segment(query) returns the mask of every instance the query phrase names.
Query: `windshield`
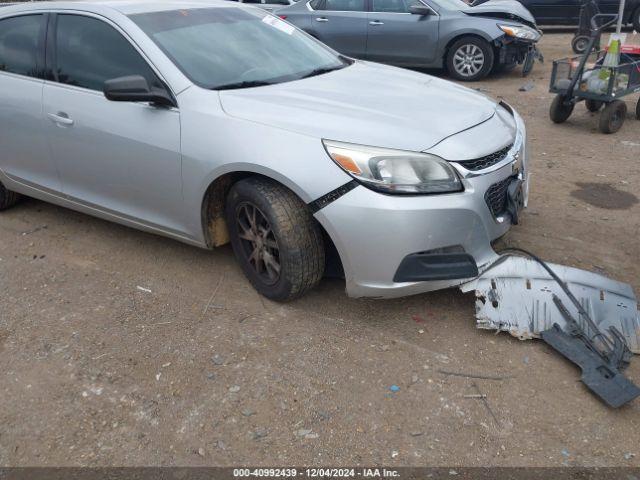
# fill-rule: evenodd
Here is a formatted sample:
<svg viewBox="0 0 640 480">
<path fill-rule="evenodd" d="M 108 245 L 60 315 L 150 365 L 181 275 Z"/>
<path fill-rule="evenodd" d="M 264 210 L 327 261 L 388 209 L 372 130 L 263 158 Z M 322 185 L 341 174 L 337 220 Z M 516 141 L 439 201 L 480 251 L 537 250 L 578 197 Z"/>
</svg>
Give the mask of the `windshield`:
<svg viewBox="0 0 640 480">
<path fill-rule="evenodd" d="M 242 88 L 284 82 L 319 74 L 346 66 L 348 62 L 320 43 L 276 17 L 257 9 L 248 9 L 233 7 L 215 7 L 165 11 L 131 15 L 131 19 L 160 47 L 191 81 L 202 87 L 210 89 Z"/>
</svg>

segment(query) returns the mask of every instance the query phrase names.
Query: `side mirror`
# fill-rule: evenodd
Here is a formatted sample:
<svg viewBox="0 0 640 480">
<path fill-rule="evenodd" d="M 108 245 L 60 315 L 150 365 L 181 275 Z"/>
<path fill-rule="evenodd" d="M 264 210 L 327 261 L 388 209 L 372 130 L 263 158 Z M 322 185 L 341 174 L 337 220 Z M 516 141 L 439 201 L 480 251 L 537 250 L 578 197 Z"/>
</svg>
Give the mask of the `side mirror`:
<svg viewBox="0 0 640 480">
<path fill-rule="evenodd" d="M 168 106 L 176 106 L 174 100 L 166 91 L 159 89 L 151 89 L 143 76 L 139 75 L 132 75 L 115 78 L 105 81 L 103 89 L 104 94 L 107 99 L 112 101 L 133 102 L 149 102 L 157 105 Z"/>
<path fill-rule="evenodd" d="M 411 14 L 427 16 L 432 14 L 431 10 L 428 6 L 424 5 L 413 5 L 409 7 L 409 11 Z"/>
</svg>

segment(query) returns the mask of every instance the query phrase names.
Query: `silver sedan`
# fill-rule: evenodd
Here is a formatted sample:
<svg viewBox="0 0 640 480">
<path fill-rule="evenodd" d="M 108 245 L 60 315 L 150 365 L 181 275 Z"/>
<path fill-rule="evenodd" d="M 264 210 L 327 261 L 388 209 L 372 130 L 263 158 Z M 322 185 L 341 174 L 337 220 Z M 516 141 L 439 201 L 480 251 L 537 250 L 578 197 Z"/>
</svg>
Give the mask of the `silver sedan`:
<svg viewBox="0 0 640 480">
<path fill-rule="evenodd" d="M 454 285 L 474 276 L 494 256 L 490 243 L 516 223 L 527 194 L 525 125 L 515 111 L 476 92 L 427 75 L 344 57 L 296 28 L 263 10 L 223 1 L 211 4 L 168 1 L 155 3 L 133 0 L 126 2 L 37 2 L 0 9 L 0 209 L 7 209 L 26 195 L 204 248 L 230 243 L 245 274 L 259 292 L 274 300 L 288 300 L 309 291 L 326 274 L 344 275 L 348 295 L 386 297 L 411 294 Z"/>
</svg>

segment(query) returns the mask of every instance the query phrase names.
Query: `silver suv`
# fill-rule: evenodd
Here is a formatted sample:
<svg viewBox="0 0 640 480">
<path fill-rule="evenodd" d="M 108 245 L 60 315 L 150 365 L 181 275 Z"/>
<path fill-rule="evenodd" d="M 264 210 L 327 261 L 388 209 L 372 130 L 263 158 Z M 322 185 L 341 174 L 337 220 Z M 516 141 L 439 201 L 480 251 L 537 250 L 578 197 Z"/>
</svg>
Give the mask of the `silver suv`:
<svg viewBox="0 0 640 480">
<path fill-rule="evenodd" d="M 180 1 L 149 2 L 133 0 L 126 2 L 37 2 L 0 9 L 0 209 L 7 209 L 23 194 L 208 249 L 230 242 L 243 270 L 256 289 L 269 298 L 284 301 L 301 295 L 318 283 L 325 272 L 344 274 L 348 295 L 386 297 L 412 294 L 454 285 L 474 276 L 494 255 L 489 242 L 507 232 L 527 198 L 525 125 L 515 111 L 476 92 L 427 75 L 344 57 L 291 25 L 262 10 L 224 1 L 205 5 Z"/>
</svg>

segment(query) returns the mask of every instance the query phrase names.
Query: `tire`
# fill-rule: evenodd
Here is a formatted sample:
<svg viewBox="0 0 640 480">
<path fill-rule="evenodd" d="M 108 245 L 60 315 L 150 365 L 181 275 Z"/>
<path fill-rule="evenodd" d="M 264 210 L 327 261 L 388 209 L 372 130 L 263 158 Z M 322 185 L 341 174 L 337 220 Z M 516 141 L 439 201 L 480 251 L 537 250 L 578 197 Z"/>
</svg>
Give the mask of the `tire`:
<svg viewBox="0 0 640 480">
<path fill-rule="evenodd" d="M 481 38 L 470 36 L 465 36 L 454 42 L 448 50 L 446 60 L 446 64 L 449 74 L 455 79 L 463 81 L 475 81 L 484 78 L 493 70 L 495 54 L 490 44 Z M 478 61 L 482 63 L 475 63 Z"/>
<path fill-rule="evenodd" d="M 5 210 L 11 207 L 16 204 L 20 197 L 20 195 L 5 188 L 1 182 L 0 185 L 0 211 Z"/>
<path fill-rule="evenodd" d="M 606 106 L 601 113 L 599 121 L 599 128 L 602 133 L 609 134 L 615 133 L 621 128 L 624 123 L 627 112 L 627 107 L 625 102 L 620 100 L 616 100 L 606 105 Z"/>
<path fill-rule="evenodd" d="M 639 99 L 636 106 L 636 117 L 639 121 L 640 119 L 640 99 Z"/>
<path fill-rule="evenodd" d="M 599 101 L 590 99 L 586 99 L 585 101 L 585 105 L 588 111 L 593 113 L 597 112 L 601 109 L 604 104 L 602 101 Z"/>
<path fill-rule="evenodd" d="M 559 124 L 564 122 L 570 117 L 572 113 L 574 108 L 574 104 L 566 105 L 564 104 L 566 96 L 558 94 L 554 99 L 551 105 L 549 114 L 551 120 L 555 123 Z"/>
<path fill-rule="evenodd" d="M 586 51 L 590 37 L 582 35 L 577 35 L 572 39 L 571 46 L 573 51 L 578 55 L 582 54 Z"/>
<path fill-rule="evenodd" d="M 638 7 L 633 13 L 631 18 L 633 25 L 633 27 L 636 32 L 640 32 L 640 7 Z"/>
<path fill-rule="evenodd" d="M 317 285 L 323 275 L 325 263 L 325 253 L 321 231 L 306 205 L 295 194 L 285 187 L 271 180 L 254 177 L 239 181 L 233 185 L 228 195 L 225 210 L 227 224 L 233 249 L 245 275 L 259 293 L 274 301 L 288 301 L 299 297 Z"/>
</svg>

